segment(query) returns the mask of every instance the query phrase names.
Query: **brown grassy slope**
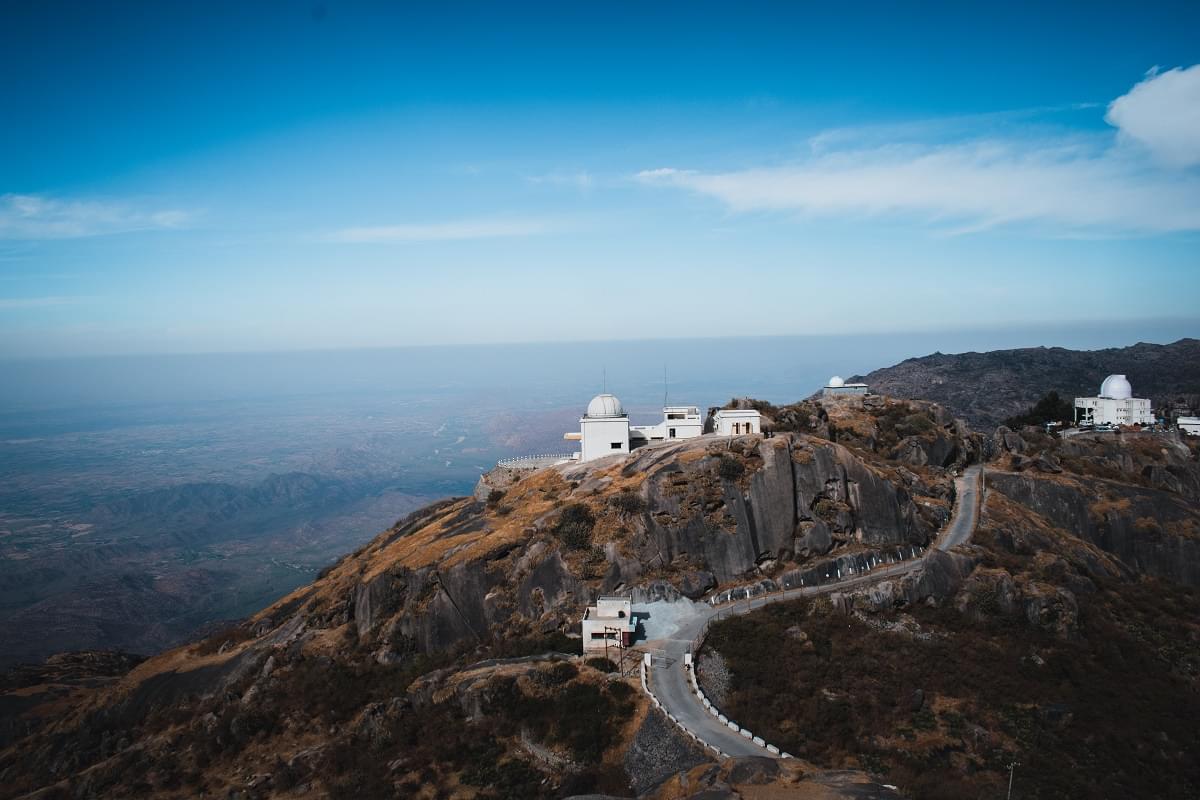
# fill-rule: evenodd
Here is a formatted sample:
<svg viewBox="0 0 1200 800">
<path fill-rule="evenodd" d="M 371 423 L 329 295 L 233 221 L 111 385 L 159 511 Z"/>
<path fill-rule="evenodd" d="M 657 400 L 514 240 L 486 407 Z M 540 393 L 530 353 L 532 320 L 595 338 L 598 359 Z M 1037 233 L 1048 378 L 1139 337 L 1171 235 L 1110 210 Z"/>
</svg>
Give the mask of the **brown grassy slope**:
<svg viewBox="0 0 1200 800">
<path fill-rule="evenodd" d="M 1192 723 L 1200 710 L 1200 593 L 1150 579 L 1133 580 L 1108 556 L 1003 497 L 992 494 L 977 539 L 981 565 L 953 601 L 877 614 L 837 615 L 826 606 L 782 605 L 714 626 L 709 642 L 727 660 L 735 679 L 726 711 L 756 732 L 825 767 L 863 767 L 921 799 L 996 796 L 1003 793 L 1008 762 L 1021 761 L 1016 780 L 1022 797 L 1185 797 L 1200 792 L 1200 734 Z"/>
</svg>

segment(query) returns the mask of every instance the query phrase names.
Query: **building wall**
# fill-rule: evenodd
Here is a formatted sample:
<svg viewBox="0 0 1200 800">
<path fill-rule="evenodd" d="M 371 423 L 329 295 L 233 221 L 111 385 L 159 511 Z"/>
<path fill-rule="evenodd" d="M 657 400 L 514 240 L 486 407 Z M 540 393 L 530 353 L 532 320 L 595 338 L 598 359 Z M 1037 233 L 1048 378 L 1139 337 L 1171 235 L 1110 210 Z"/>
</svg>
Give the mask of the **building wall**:
<svg viewBox="0 0 1200 800">
<path fill-rule="evenodd" d="M 1102 397 L 1075 398 L 1076 421 L 1081 424 L 1112 425 L 1149 425 L 1155 422 L 1149 398 L 1138 398 L 1118 399 Z"/>
<path fill-rule="evenodd" d="M 1200 417 L 1178 417 L 1177 424 L 1180 430 L 1187 434 L 1200 436 Z"/>
<path fill-rule="evenodd" d="M 718 411 L 714 418 L 715 433 L 719 435 L 738 435 L 748 433 L 761 433 L 761 416 L 757 411 L 734 410 L 723 410 Z"/>
<path fill-rule="evenodd" d="M 868 389 L 867 385 L 863 384 L 852 384 L 839 387 L 835 387 L 827 386 L 823 388 L 823 397 L 829 397 L 854 396 L 862 396 L 866 394 Z"/>
<path fill-rule="evenodd" d="M 581 421 L 581 462 L 616 454 L 627 454 L 629 450 L 629 423 L 627 418 L 599 418 L 593 419 L 584 417 Z"/>
</svg>

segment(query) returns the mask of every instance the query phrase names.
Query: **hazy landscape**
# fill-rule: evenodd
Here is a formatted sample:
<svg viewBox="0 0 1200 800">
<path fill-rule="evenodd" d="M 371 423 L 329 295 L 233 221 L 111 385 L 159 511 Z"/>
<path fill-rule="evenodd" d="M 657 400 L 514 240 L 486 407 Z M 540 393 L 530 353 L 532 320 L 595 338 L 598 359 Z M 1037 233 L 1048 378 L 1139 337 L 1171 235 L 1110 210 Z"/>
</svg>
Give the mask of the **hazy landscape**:
<svg viewBox="0 0 1200 800">
<path fill-rule="evenodd" d="M 0 591 L 0 800 L 1085 800 L 1200 798 L 1200 30 L 1200 2 L 1064 2 L 661 3 L 40 0 L 0 3 Z"/>
<path fill-rule="evenodd" d="M 879 357 L 899 358 L 934 346 L 1033 339 L 1041 331 L 975 332 L 897 337 L 791 337 L 594 344 L 435 348 L 300 354 L 103 358 L 8 363 L 11 381 L 0 417 L 0 633 L 9 644 L 0 657 L 6 665 L 66 650 L 111 647 L 147 654 L 252 612 L 315 576 L 320 569 L 427 501 L 471 492 L 478 476 L 504 457 L 568 451 L 562 439 L 606 377 L 639 421 L 656 421 L 665 388 L 672 399 L 709 407 L 743 394 L 783 403 L 813 393 L 831 374 L 873 367 Z M 1095 330 L 1061 330 L 1065 342 L 1098 340 Z M 1040 395 L 1032 384 L 1024 389 L 1030 403 Z"/>
</svg>

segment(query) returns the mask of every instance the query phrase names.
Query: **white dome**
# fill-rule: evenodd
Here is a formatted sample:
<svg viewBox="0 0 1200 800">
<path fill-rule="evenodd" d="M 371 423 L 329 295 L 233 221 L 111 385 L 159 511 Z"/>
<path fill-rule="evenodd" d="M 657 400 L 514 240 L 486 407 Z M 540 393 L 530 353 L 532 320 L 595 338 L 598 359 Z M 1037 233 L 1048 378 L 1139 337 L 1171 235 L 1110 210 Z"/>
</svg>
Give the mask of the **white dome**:
<svg viewBox="0 0 1200 800">
<path fill-rule="evenodd" d="M 844 387 L 845 383 L 844 379 L 841 377 L 836 375 L 830 378 L 827 385 L 830 387 L 837 388 Z"/>
<path fill-rule="evenodd" d="M 1107 377 L 1103 382 L 1098 396 L 1122 400 L 1132 398 L 1132 390 L 1131 385 L 1123 374 L 1114 374 Z"/>
<path fill-rule="evenodd" d="M 606 418 L 621 417 L 626 415 L 621 403 L 617 397 L 611 394 L 606 393 L 598 395 L 591 400 L 587 408 L 586 416 L 590 418 Z"/>
</svg>

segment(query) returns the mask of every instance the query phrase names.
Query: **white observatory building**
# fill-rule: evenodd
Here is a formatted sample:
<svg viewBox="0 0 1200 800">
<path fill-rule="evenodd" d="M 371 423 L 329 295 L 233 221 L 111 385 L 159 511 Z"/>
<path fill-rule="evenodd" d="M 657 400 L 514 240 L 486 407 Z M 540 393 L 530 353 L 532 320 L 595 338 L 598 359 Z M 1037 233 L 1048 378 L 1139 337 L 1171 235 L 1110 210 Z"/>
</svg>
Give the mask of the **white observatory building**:
<svg viewBox="0 0 1200 800">
<path fill-rule="evenodd" d="M 857 396 L 867 395 L 868 387 L 866 383 L 846 383 L 842 377 L 836 375 L 831 377 L 826 385 L 822 390 L 822 396 L 826 398 L 836 397 Z"/>
<path fill-rule="evenodd" d="M 596 396 L 589 402 L 586 413 L 580 420 L 580 431 L 576 433 L 569 432 L 563 436 L 567 440 L 576 440 L 581 442 L 580 461 L 587 461 L 615 454 L 626 454 L 630 452 L 630 426 L 628 417 L 619 399 L 612 394 L 604 393 Z"/>
<path fill-rule="evenodd" d="M 1155 421 L 1149 399 L 1133 397 L 1131 384 L 1122 373 L 1107 376 L 1103 382 L 1098 397 L 1078 397 L 1074 399 L 1076 425 L 1115 425 L 1119 426 L 1142 425 L 1152 425 Z"/>
<path fill-rule="evenodd" d="M 582 462 L 617 454 L 628 454 L 631 450 L 643 445 L 666 440 L 691 438 L 702 435 L 703 424 L 699 408 L 694 406 L 664 406 L 662 423 L 650 426 L 631 426 L 627 414 L 618 398 L 606 392 L 593 398 L 588 405 L 585 415 L 580 418 L 580 432 L 567 432 L 563 439 L 582 442 L 578 460 Z"/>
</svg>

